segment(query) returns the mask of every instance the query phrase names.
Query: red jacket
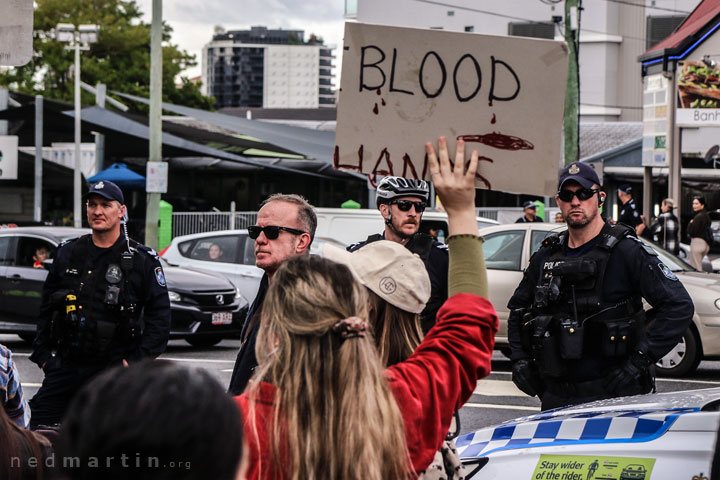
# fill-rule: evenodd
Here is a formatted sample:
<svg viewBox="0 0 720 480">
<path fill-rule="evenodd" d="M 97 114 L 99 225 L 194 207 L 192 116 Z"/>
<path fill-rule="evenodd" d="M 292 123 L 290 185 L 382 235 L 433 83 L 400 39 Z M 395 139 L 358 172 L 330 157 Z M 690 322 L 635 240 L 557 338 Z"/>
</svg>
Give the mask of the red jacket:
<svg viewBox="0 0 720 480">
<path fill-rule="evenodd" d="M 494 336 L 498 328 L 498 319 L 494 308 L 488 300 L 471 294 L 457 294 L 447 300 L 438 312 L 436 325 L 430 330 L 420 345 L 408 359 L 387 369 L 386 374 L 392 391 L 404 419 L 407 444 L 414 471 L 424 470 L 431 462 L 448 432 L 453 415 L 470 397 L 474 391 L 477 380 L 489 375 L 494 344 Z M 265 420 L 257 421 L 259 444 L 253 432 L 252 422 L 245 421 L 245 437 L 248 449 L 242 454 L 250 455 L 247 479 L 259 479 L 260 462 L 264 462 L 262 468 L 263 478 L 272 478 L 269 462 L 269 441 L 265 425 L 271 421 L 275 387 L 264 382 L 260 387 L 259 400 L 255 406 L 255 415 Z M 249 416 L 249 397 L 247 392 L 235 398 L 245 420 Z"/>
</svg>

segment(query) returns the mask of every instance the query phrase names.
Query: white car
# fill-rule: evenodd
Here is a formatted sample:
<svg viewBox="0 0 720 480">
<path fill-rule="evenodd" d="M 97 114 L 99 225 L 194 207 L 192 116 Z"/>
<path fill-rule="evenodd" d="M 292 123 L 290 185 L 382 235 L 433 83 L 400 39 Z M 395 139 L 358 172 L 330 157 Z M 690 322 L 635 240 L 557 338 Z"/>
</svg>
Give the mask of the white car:
<svg viewBox="0 0 720 480">
<path fill-rule="evenodd" d="M 466 478 L 475 480 L 508 478 L 515 479 L 599 480 L 604 479 L 627 480 L 647 480 L 708 479 L 715 450 L 720 413 L 720 388 L 616 398 L 567 407 L 513 420 L 458 437 L 456 441 L 458 452 L 469 473 Z"/>
<path fill-rule="evenodd" d="M 172 266 L 177 266 L 219 274 L 230 280 L 243 296 L 251 302 L 255 298 L 264 272 L 255 266 L 254 241 L 249 238 L 247 230 L 227 230 L 185 235 L 174 238 L 169 246 L 159 254 Z M 213 245 L 219 246 L 220 256 L 213 260 L 210 256 L 210 250 Z"/>
<path fill-rule="evenodd" d="M 662 261 L 676 274 L 687 290 L 693 301 L 695 312 L 691 326 L 676 347 L 657 363 L 658 373 L 670 376 L 684 376 L 694 371 L 701 359 L 720 356 L 720 275 L 709 273 L 699 272 L 677 257 L 650 243 Z M 540 248 L 542 241 L 550 234 L 561 232 L 567 228 L 565 224 L 537 223 L 521 223 L 495 226 L 483 229 L 479 232 L 485 239 L 484 247 L 490 290 L 490 299 L 497 311 L 500 321 L 500 329 L 496 338 L 496 348 L 508 352 L 507 332 L 508 302 L 523 277 L 523 271 L 528 266 L 531 255 Z"/>
</svg>

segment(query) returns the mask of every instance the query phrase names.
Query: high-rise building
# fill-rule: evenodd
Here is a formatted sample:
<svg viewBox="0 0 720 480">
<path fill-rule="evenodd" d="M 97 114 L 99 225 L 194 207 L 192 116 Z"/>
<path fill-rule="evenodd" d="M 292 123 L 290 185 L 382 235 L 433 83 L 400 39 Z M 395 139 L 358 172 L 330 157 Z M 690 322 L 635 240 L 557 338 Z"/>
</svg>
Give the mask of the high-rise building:
<svg viewBox="0 0 720 480">
<path fill-rule="evenodd" d="M 701 0 L 586 0 L 581 2 L 579 63 L 580 75 L 580 116 L 582 121 L 640 121 L 642 117 L 642 76 L 638 56 L 670 34 L 698 4 Z M 560 0 L 510 0 L 491 2 L 479 2 L 475 0 L 392 0 L 345 0 L 345 17 L 359 22 L 412 27 L 440 29 L 498 35 L 511 35 L 564 40 L 564 2 Z"/>
<path fill-rule="evenodd" d="M 303 30 L 271 30 L 261 26 L 255 26 L 248 30 L 225 30 L 217 26 L 212 41 L 204 46 L 202 58 L 202 76 L 204 93 L 215 98 L 217 107 L 306 108 L 331 107 L 335 105 L 333 47 L 326 46 L 313 35 L 306 42 Z"/>
</svg>

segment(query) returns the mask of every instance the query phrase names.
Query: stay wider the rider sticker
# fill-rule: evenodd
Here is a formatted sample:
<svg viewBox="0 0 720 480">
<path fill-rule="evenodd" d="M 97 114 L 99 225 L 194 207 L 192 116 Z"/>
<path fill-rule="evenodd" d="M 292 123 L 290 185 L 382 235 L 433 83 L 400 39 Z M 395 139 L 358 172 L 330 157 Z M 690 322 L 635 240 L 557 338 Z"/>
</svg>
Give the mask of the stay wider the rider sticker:
<svg viewBox="0 0 720 480">
<path fill-rule="evenodd" d="M 678 278 L 671 270 L 668 266 L 663 263 L 658 263 L 658 267 L 665 277 L 671 280 L 676 281 L 678 280 Z"/>
<path fill-rule="evenodd" d="M 599 480 L 606 479 L 649 480 L 656 460 L 651 458 L 614 457 L 606 456 L 585 456 L 541 455 L 534 472 L 533 480 Z"/>
</svg>

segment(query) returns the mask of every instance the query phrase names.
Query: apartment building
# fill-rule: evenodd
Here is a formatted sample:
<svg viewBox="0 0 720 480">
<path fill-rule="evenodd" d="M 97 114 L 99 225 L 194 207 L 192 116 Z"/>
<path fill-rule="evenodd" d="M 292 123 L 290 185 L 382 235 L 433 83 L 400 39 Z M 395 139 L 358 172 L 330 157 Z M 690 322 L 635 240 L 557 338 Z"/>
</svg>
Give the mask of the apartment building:
<svg viewBox="0 0 720 480">
<path fill-rule="evenodd" d="M 325 45 L 312 35 L 307 41 L 302 30 L 273 30 L 258 25 L 246 30 L 225 30 L 217 26 L 212 41 L 204 46 L 202 58 L 202 76 L 204 93 L 216 98 L 216 107 L 306 108 L 333 107 L 335 103 L 333 48 Z"/>
</svg>

